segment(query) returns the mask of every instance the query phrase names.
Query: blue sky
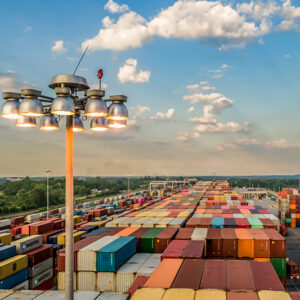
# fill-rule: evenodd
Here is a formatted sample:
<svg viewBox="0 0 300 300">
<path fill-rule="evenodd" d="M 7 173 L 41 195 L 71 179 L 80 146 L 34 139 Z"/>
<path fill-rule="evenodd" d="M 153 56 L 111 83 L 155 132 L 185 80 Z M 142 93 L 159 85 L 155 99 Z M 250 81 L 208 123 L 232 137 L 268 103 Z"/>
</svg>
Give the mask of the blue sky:
<svg viewBox="0 0 300 300">
<path fill-rule="evenodd" d="M 299 87 L 300 67 L 299 47 L 300 11 L 296 1 L 198 1 L 194 0 L 162 1 L 72 1 L 72 5 L 67 1 L 6 1 L 1 4 L 0 91 L 16 90 L 28 86 L 40 89 L 46 94 L 54 94 L 47 86 L 53 74 L 72 73 L 85 47 L 89 44 L 89 49 L 77 73 L 85 77 L 93 88 L 97 83 L 96 73 L 98 68 L 104 68 L 103 82 L 107 95 L 118 94 L 127 95 L 130 118 L 127 130 L 93 135 L 88 129 L 89 123 L 85 122 L 86 132 L 75 136 L 75 169 L 77 175 L 116 175 L 175 174 L 197 175 L 226 174 L 290 174 L 299 172 L 300 135 L 299 131 L 300 91 Z M 63 123 L 59 132 L 44 134 L 37 129 L 23 130 L 17 129 L 12 122 L 0 119 L 1 156 L 3 160 L 0 176 L 42 175 L 44 169 L 52 168 L 55 175 L 64 174 L 64 138 Z"/>
</svg>

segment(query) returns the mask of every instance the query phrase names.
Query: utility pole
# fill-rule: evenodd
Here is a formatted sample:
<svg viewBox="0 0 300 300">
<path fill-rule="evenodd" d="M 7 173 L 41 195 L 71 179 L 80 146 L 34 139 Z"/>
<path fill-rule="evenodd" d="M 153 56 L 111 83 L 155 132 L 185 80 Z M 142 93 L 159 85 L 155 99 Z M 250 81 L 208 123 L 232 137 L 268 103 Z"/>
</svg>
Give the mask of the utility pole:
<svg viewBox="0 0 300 300">
<path fill-rule="evenodd" d="M 46 171 L 45 172 L 47 179 L 47 190 L 46 194 L 47 198 L 47 221 L 49 218 L 49 178 L 52 173 L 52 171 L 48 170 Z"/>
</svg>

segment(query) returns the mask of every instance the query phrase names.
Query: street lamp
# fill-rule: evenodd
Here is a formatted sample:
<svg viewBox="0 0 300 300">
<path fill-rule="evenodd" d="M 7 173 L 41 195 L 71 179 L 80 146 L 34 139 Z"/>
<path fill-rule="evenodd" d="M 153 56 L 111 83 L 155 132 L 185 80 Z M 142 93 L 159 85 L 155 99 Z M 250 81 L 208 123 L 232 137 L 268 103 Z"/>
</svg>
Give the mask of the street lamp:
<svg viewBox="0 0 300 300">
<path fill-rule="evenodd" d="M 84 118 L 93 117 L 90 124 L 90 129 L 94 131 L 105 131 L 111 128 L 123 128 L 127 126 L 128 112 L 124 103 L 127 102 L 127 97 L 122 95 L 112 96 L 106 100 L 102 100 L 105 94 L 101 89 L 101 83 L 99 90 L 96 89 L 90 90 L 87 82 L 85 78 L 77 75 L 57 75 L 52 78 L 49 87 L 55 90 L 57 96 L 55 99 L 44 95 L 39 91 L 31 89 L 22 89 L 20 93 L 3 92 L 2 96 L 7 101 L 2 105 L 1 114 L 2 118 L 12 119 L 16 119 L 16 125 L 20 127 L 34 127 L 36 124 L 36 117 L 42 116 L 39 127 L 41 130 L 50 131 L 59 130 L 59 121 L 66 115 L 66 177 L 65 184 L 66 218 L 65 269 L 65 289 L 66 299 L 70 300 L 74 300 L 73 281 L 73 274 L 74 270 L 73 261 L 73 230 L 74 226 L 73 221 L 74 208 L 73 189 L 73 132 L 84 130 L 83 124 L 80 113 L 84 114 Z M 106 102 L 113 102 L 107 109 Z M 77 94 L 82 92 L 84 93 L 80 98 Z M 103 74 L 100 76 L 98 71 L 98 77 L 100 81 Z"/>
<path fill-rule="evenodd" d="M 45 172 L 46 176 L 47 180 L 46 179 L 47 183 L 47 221 L 49 218 L 49 178 L 52 173 L 52 171 L 48 170 L 46 171 Z"/>
</svg>

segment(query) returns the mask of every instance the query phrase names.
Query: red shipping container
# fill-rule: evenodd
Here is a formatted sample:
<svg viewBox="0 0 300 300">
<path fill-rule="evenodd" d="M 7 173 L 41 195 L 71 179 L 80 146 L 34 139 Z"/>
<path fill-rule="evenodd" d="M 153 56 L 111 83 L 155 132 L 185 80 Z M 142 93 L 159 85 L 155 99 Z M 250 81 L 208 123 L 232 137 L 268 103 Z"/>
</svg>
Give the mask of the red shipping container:
<svg viewBox="0 0 300 300">
<path fill-rule="evenodd" d="M 37 222 L 36 222 L 28 224 L 22 226 L 22 230 L 21 234 L 24 235 L 30 235 L 30 226 L 37 225 L 42 223 L 44 222 L 39 221 Z"/>
<path fill-rule="evenodd" d="M 182 253 L 188 242 L 188 240 L 173 240 L 163 253 L 161 257 L 161 260 L 168 258 L 180 258 Z"/>
<path fill-rule="evenodd" d="M 135 280 L 131 286 L 128 290 L 129 295 L 130 293 L 130 299 L 136 291 L 137 290 L 141 288 L 143 288 L 143 286 L 144 286 L 146 282 L 149 278 L 148 276 L 137 276 Z"/>
<path fill-rule="evenodd" d="M 272 265 L 269 261 L 249 261 L 252 272 L 256 290 L 266 290 L 281 291 L 285 291 L 285 290 L 276 273 Z"/>
<path fill-rule="evenodd" d="M 188 258 L 192 259 L 201 258 L 203 257 L 204 247 L 204 241 L 202 240 L 190 240 L 185 247 L 181 255 L 182 258 Z"/>
<path fill-rule="evenodd" d="M 227 274 L 226 261 L 224 260 L 207 260 L 205 264 L 205 266 L 202 278 L 200 287 L 202 288 L 200 289 L 215 289 L 226 290 L 227 286 L 227 279 L 226 272 Z"/>
<path fill-rule="evenodd" d="M 43 244 L 47 244 L 48 240 L 48 237 L 59 233 L 62 232 L 64 232 L 64 229 L 57 229 L 59 230 L 55 230 L 42 234 Z"/>
<path fill-rule="evenodd" d="M 44 221 L 46 222 L 41 222 L 41 224 L 33 225 L 30 226 L 30 235 L 38 235 L 49 232 L 49 231 L 54 230 L 54 225 L 52 221 Z"/>
<path fill-rule="evenodd" d="M 28 257 L 28 265 L 31 267 L 45 260 L 50 257 L 53 257 L 53 249 L 51 245 L 44 245 L 40 247 L 35 249 L 28 252 L 26 252 L 26 254 Z"/>
<path fill-rule="evenodd" d="M 22 225 L 25 223 L 25 219 L 24 216 L 21 216 L 17 217 L 11 218 L 11 227 L 14 227 Z"/>
<path fill-rule="evenodd" d="M 84 216 L 83 214 L 82 220 L 85 221 L 91 221 L 93 219 L 93 215 L 91 214 L 85 214 Z"/>
<path fill-rule="evenodd" d="M 52 277 L 45 281 L 41 284 L 38 286 L 32 289 L 35 290 L 49 290 L 53 288 L 54 284 L 54 278 Z"/>
<path fill-rule="evenodd" d="M 155 241 L 155 253 L 163 253 L 163 252 L 168 246 L 171 242 L 178 230 L 177 228 L 165 228 L 161 233 L 156 236 Z"/>
<path fill-rule="evenodd" d="M 65 220 L 61 219 L 60 219 L 53 221 L 54 226 L 54 230 L 61 229 L 65 228 Z"/>
<path fill-rule="evenodd" d="M 177 240 L 190 240 L 191 238 L 191 236 L 194 230 L 194 228 L 180 228 L 175 238 Z"/>
<path fill-rule="evenodd" d="M 22 231 L 22 226 L 18 227 L 11 228 L 11 233 L 14 237 L 15 236 L 21 235 Z"/>
</svg>

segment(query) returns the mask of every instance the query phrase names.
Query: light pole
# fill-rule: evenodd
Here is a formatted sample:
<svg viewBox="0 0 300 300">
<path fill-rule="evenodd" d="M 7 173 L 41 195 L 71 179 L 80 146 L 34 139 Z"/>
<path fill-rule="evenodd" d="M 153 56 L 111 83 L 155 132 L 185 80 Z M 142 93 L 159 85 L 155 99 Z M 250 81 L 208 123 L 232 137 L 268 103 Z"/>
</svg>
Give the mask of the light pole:
<svg viewBox="0 0 300 300">
<path fill-rule="evenodd" d="M 43 130 L 50 131 L 59 129 L 59 122 L 62 117 L 66 116 L 66 171 L 65 188 L 66 224 L 65 233 L 66 237 L 65 250 L 65 298 L 68 300 L 74 300 L 73 280 L 74 263 L 73 254 L 73 230 L 74 226 L 73 221 L 74 208 L 73 187 L 73 132 L 84 130 L 82 119 L 80 117 L 82 113 L 84 118 L 91 117 L 90 129 L 94 131 L 105 131 L 109 128 L 123 128 L 127 126 L 128 112 L 124 104 L 127 100 L 127 97 L 122 95 L 110 96 L 109 100 L 103 100 L 105 92 L 100 89 L 89 90 L 88 84 L 85 78 L 77 75 L 57 75 L 52 78 L 49 87 L 55 90 L 57 96 L 55 99 L 51 97 L 45 96 L 39 91 L 31 89 L 22 89 L 20 93 L 3 92 L 3 98 L 7 101 L 2 105 L 1 116 L 4 118 L 16 120 L 16 125 L 20 127 L 36 127 L 36 117 L 42 116 L 39 128 Z M 104 73 L 98 72 L 99 81 Z M 80 98 L 77 94 L 82 92 L 84 93 Z M 108 108 L 105 103 L 112 102 Z"/>
<path fill-rule="evenodd" d="M 47 185 L 47 190 L 46 194 L 47 192 L 46 198 L 47 196 L 47 221 L 49 218 L 49 178 L 52 173 L 52 171 L 48 170 L 46 172 L 45 170 Z"/>
</svg>

